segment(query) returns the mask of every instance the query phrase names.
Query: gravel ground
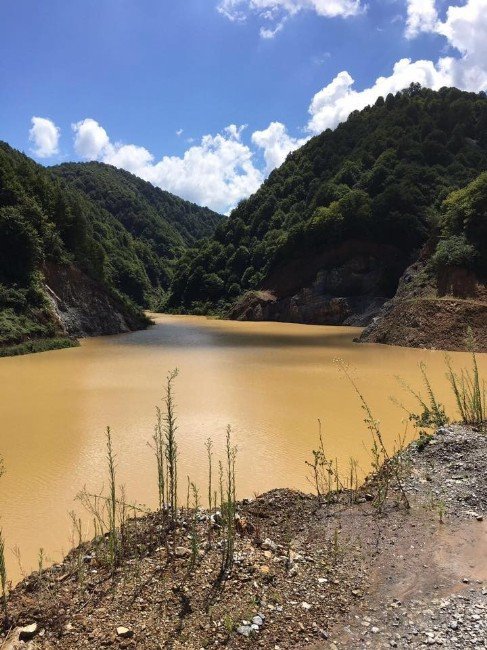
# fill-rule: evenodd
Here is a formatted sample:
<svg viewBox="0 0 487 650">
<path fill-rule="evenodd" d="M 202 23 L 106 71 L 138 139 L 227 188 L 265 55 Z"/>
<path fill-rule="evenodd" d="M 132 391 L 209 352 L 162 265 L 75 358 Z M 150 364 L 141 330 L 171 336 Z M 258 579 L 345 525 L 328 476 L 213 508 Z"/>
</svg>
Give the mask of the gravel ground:
<svg viewBox="0 0 487 650">
<path fill-rule="evenodd" d="M 195 566 L 190 566 L 188 537 L 194 513 L 182 511 L 178 526 L 161 546 L 160 518 L 154 513 L 132 525 L 131 550 L 126 563 L 111 579 L 109 571 L 98 563 L 90 543 L 72 551 L 63 563 L 23 581 L 11 594 L 9 610 L 11 628 L 0 650 L 28 650 L 130 648 L 144 650 L 223 647 L 240 648 L 335 650 L 369 648 L 423 648 L 436 645 L 454 649 L 487 647 L 487 477 L 487 439 L 484 433 L 458 426 L 442 429 L 425 445 L 412 444 L 402 456 L 409 470 L 405 482 L 412 509 L 401 507 L 398 490 L 391 489 L 383 514 L 379 515 L 371 502 L 376 479 L 372 477 L 358 494 L 339 493 L 327 504 L 320 504 L 315 497 L 285 490 L 276 490 L 239 505 L 239 525 L 234 568 L 228 580 L 217 581 L 220 556 L 218 527 L 212 529 L 210 546 L 206 542 L 209 527 L 207 513 L 199 512 L 198 533 L 202 546 Z M 82 557 L 83 580 L 75 568 Z"/>
</svg>

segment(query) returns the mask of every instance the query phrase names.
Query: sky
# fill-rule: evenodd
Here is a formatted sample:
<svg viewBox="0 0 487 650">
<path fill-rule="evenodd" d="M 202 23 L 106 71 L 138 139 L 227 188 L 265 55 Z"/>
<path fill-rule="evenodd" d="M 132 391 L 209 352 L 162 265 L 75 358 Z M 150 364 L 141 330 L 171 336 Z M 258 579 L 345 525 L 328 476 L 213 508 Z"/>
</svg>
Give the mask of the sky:
<svg viewBox="0 0 487 650">
<path fill-rule="evenodd" d="M 0 0 L 0 138 L 46 166 L 68 161 L 96 160 L 122 167 L 161 188 L 225 214 L 259 187 L 268 174 L 285 160 L 288 153 L 314 135 L 345 120 L 351 112 L 416 82 L 434 89 L 449 85 L 472 91 L 487 90 L 487 0 Z"/>
</svg>

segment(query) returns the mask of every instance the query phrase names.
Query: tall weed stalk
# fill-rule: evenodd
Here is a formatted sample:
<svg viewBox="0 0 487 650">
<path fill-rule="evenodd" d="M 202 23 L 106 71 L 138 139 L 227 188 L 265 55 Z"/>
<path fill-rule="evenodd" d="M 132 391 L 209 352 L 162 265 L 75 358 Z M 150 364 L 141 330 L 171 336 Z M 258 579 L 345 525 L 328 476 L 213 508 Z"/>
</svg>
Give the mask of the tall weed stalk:
<svg viewBox="0 0 487 650">
<path fill-rule="evenodd" d="M 380 427 L 379 421 L 375 418 L 369 405 L 350 372 L 348 367 L 343 360 L 339 359 L 335 361 L 351 384 L 359 399 L 365 415 L 364 421 L 372 436 L 372 463 L 376 480 L 376 494 L 374 503 L 379 513 L 383 510 L 389 491 L 392 482 L 394 482 L 401 496 L 404 506 L 409 510 L 410 504 L 403 478 L 404 471 L 402 455 L 402 449 L 396 449 L 392 456 L 387 450 Z"/>
<path fill-rule="evenodd" d="M 454 371 L 450 355 L 445 355 L 445 359 L 448 371 L 447 376 L 456 400 L 457 407 L 462 421 L 465 424 L 478 427 L 485 431 L 487 427 L 487 409 L 486 386 L 485 381 L 480 378 L 477 360 L 473 344 L 471 342 L 472 367 L 470 370 L 466 369 L 462 369 L 459 374 Z"/>
</svg>

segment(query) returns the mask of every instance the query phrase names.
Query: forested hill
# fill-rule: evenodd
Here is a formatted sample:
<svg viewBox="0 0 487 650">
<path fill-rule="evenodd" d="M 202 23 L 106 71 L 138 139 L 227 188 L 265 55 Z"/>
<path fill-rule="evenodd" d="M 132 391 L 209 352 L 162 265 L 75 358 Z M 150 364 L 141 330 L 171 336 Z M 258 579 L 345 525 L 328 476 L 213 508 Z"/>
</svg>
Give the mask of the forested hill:
<svg viewBox="0 0 487 650">
<path fill-rule="evenodd" d="M 141 327 L 147 322 L 139 307 L 155 307 L 168 286 L 175 258 L 196 238 L 211 231 L 219 217 L 210 211 L 159 191 L 126 173 L 101 165 L 82 165 L 66 166 L 66 171 L 47 169 L 0 141 L 0 348 L 31 345 L 32 341 L 46 341 L 65 336 L 116 332 Z M 78 169 L 84 191 L 75 188 Z"/>
<path fill-rule="evenodd" d="M 133 235 L 151 244 L 158 255 L 164 257 L 170 256 L 182 246 L 194 244 L 197 240 L 212 235 L 222 216 L 207 208 L 199 206 L 158 188 L 127 171 L 103 163 L 91 162 L 89 163 L 67 163 L 49 168 L 53 173 L 59 176 L 72 186 L 86 194 L 94 203 L 106 210 L 119 221 Z"/>
<path fill-rule="evenodd" d="M 200 207 L 162 190 L 128 172 L 105 164 L 94 163 L 69 163 L 49 168 L 52 173 L 63 180 L 68 186 L 83 194 L 98 211 L 107 215 L 124 227 L 120 230 L 128 235 L 127 243 L 120 249 L 119 245 L 111 246 L 110 258 L 116 273 L 115 285 L 139 304 L 156 308 L 161 298 L 161 289 L 166 290 L 169 286 L 174 262 L 188 246 L 193 244 L 200 238 L 212 235 L 222 217 L 208 208 Z M 136 264 L 125 257 L 126 248 L 132 249 L 137 259 Z M 108 242 L 112 235 L 106 231 L 100 233 L 99 238 Z"/>
<path fill-rule="evenodd" d="M 394 295 L 400 277 L 422 246 L 436 230 L 442 203 L 451 191 L 465 186 L 487 168 L 487 101 L 485 93 L 474 94 L 447 87 L 436 92 L 414 85 L 404 91 L 378 99 L 375 105 L 351 114 L 346 122 L 311 139 L 300 149 L 290 154 L 284 164 L 274 171 L 259 190 L 235 209 L 204 245 L 188 252 L 179 264 L 173 280 L 170 306 L 177 309 L 200 311 L 225 310 L 236 299 L 250 289 L 269 289 L 268 303 L 246 311 L 245 300 L 234 312 L 235 317 L 262 318 L 332 323 L 354 322 L 353 317 L 364 316 L 366 322 L 385 301 Z"/>
</svg>

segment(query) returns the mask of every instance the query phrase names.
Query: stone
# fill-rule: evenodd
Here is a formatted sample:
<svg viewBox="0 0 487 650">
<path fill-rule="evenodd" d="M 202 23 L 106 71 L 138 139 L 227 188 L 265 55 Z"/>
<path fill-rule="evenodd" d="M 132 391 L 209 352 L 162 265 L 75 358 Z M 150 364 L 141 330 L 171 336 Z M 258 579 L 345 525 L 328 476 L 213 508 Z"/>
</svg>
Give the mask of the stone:
<svg viewBox="0 0 487 650">
<path fill-rule="evenodd" d="M 19 641 L 29 641 L 35 637 L 39 630 L 37 623 L 33 623 L 20 629 L 19 634 Z"/>
<path fill-rule="evenodd" d="M 308 611 L 311 609 L 312 605 L 304 601 L 301 603 L 301 607 L 306 610 Z"/>
<path fill-rule="evenodd" d="M 274 551 L 274 553 L 277 549 L 277 544 L 267 537 L 262 543 L 262 549 L 267 550 Z"/>
<path fill-rule="evenodd" d="M 116 631 L 118 636 L 124 639 L 128 639 L 133 637 L 133 631 L 123 626 L 119 626 Z"/>
<path fill-rule="evenodd" d="M 237 628 L 237 633 L 238 633 L 245 637 L 249 637 L 251 633 L 251 627 L 248 625 L 242 625 Z"/>
<path fill-rule="evenodd" d="M 252 620 L 252 624 L 259 626 L 262 626 L 264 621 L 260 615 L 255 615 Z"/>
<path fill-rule="evenodd" d="M 188 548 L 180 546 L 176 547 L 175 552 L 176 557 L 181 557 L 179 558 L 188 557 L 191 555 L 191 550 Z"/>
</svg>

